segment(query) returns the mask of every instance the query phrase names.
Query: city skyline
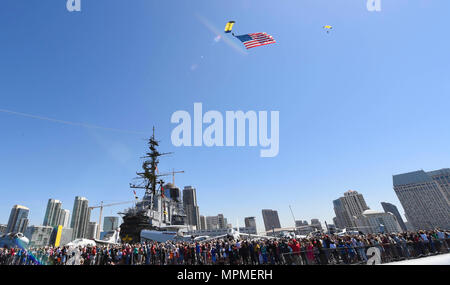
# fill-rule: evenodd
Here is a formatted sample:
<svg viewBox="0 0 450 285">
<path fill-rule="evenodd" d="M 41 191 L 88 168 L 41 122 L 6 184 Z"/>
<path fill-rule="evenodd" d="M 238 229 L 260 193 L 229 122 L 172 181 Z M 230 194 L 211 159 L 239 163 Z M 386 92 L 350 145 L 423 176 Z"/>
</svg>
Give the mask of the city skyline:
<svg viewBox="0 0 450 285">
<path fill-rule="evenodd" d="M 263 215 L 262 213 L 259 219 L 257 214 L 250 217 L 239 217 L 239 221 L 237 221 L 240 225 L 245 224 L 245 220 L 248 218 L 255 218 L 258 232 L 264 232 L 268 231 L 264 228 L 264 224 L 265 224 Z M 184 186 L 184 190 L 186 190 L 190 193 L 188 197 L 188 201 L 193 201 L 197 203 L 197 196 L 195 187 L 189 186 Z M 373 210 L 366 203 L 360 192 L 353 190 L 348 190 L 344 193 L 344 197 L 349 196 L 354 196 L 353 193 L 361 197 L 364 206 L 360 209 L 367 209 L 365 208 Z M 97 224 L 98 217 L 91 216 L 91 211 L 92 210 L 88 209 L 88 216 L 90 217 L 87 222 L 85 233 L 84 235 L 87 235 L 90 224 Z M 39 223 L 34 224 L 34 223 L 28 221 L 33 221 L 29 215 L 31 210 L 25 207 L 28 211 L 27 214 L 27 218 L 28 226 L 46 226 L 45 222 L 46 220 L 46 215 L 44 218 L 44 222 L 39 224 Z M 47 208 L 49 208 L 49 204 L 55 202 L 59 204 L 59 209 L 63 211 L 72 212 L 69 210 L 61 209 L 62 205 L 62 201 L 51 198 L 48 201 Z M 207 215 L 199 215 L 199 219 L 203 216 L 207 221 L 209 217 L 210 218 L 216 218 L 220 219 L 220 215 L 223 219 L 224 215 L 223 214 L 219 214 L 215 216 Z M 334 218 L 336 218 L 336 211 L 334 217 L 329 221 L 322 218 L 318 218 L 319 222 L 327 222 L 328 224 L 332 224 L 336 225 L 334 222 Z M 288 221 L 288 224 L 281 223 L 281 228 L 292 227 L 294 224 L 292 221 L 290 226 Z M 75 196 L 75 204 L 78 198 L 88 203 L 88 198 L 81 197 Z M 428 173 L 433 173 L 441 171 L 448 171 L 448 168 L 444 168 L 437 170 L 431 171 Z M 379 204 L 382 205 L 381 208 L 383 211 L 387 212 L 383 205 L 384 201 L 379 201 Z M 400 214 L 403 220 L 407 221 L 404 211 Z M 296 222 L 304 220 L 303 218 L 296 218 Z M 278 209 L 268 210 L 273 211 L 278 215 Z M 386 203 L 391 205 L 396 206 L 393 202 Z M 234 224 L 232 220 L 233 227 L 237 227 L 237 224 Z M 315 218 L 311 218 L 311 222 L 317 219 Z M 400 208 L 403 210 L 402 206 L 400 202 Z M 196 206 L 197 209 L 200 208 L 197 204 Z M 113 217 L 120 218 L 118 215 Z M 105 216 L 103 219 L 110 218 Z M 403 174 L 392 175 L 395 176 L 401 175 Z M 226 224 L 222 223 L 225 228 Z M 331 203 L 333 204 L 334 202 L 332 199 Z M 262 211 L 266 211 L 265 209 L 261 209 Z M 225 217 L 225 223 L 226 223 L 227 219 Z M 171 183 L 167 185 L 170 185 L 174 186 Z M 185 199 L 184 196 L 183 194 L 183 199 Z M 332 205 L 330 208 L 333 209 Z M 360 211 L 358 210 L 352 210 L 355 211 Z M 24 206 L 16 205 L 22 207 Z M 354 207 L 358 209 L 355 205 Z M 69 217 L 72 219 L 72 216 Z M 0 224 L 2 224 L 1 220 Z"/>
<path fill-rule="evenodd" d="M 128 186 L 142 165 L 140 158 L 145 150 L 145 139 L 151 135 L 153 126 L 162 151 L 175 154 L 160 160 L 159 171 L 182 170 L 186 173 L 175 178 L 178 186 L 192 185 L 196 188 L 201 215 L 209 216 L 221 213 L 233 223 L 243 224 L 243 217 L 256 216 L 259 230 L 263 224 L 260 209 L 277 209 L 282 227 L 293 225 L 290 204 L 296 218 L 309 221 L 314 218 L 330 223 L 334 215 L 331 202 L 350 189 L 363 193 L 367 203 L 373 210 L 381 210 L 380 201 L 393 202 L 405 214 L 392 187 L 392 175 L 423 169 L 433 170 L 448 167 L 450 153 L 444 151 L 450 138 L 449 132 L 443 131 L 450 116 L 447 107 L 450 103 L 449 38 L 442 35 L 442 26 L 450 9 L 450 1 L 383 1 L 383 13 L 370 13 L 365 4 L 354 1 L 284 1 L 282 5 L 271 0 L 180 2 L 175 10 L 171 3 L 150 1 L 107 1 L 86 1 L 86 9 L 78 13 L 69 13 L 64 6 L 44 1 L 4 0 L 0 12 L 1 35 L 8 40 L 2 47 L 0 71 L 2 100 L 0 108 L 0 164 L 2 200 L 0 207 L 0 222 L 6 223 L 12 206 L 19 203 L 30 208 L 30 225 L 43 223 L 47 198 L 58 199 L 70 209 L 75 196 L 88 197 L 91 206 L 135 199 Z M 171 141 L 171 133 L 175 126 L 170 119 L 174 111 L 185 110 L 192 114 L 194 102 L 202 103 L 204 110 L 215 110 L 223 114 L 229 110 L 248 110 L 279 111 L 279 154 L 272 158 L 261 158 L 257 147 L 175 147 Z M 224 23 L 235 20 L 238 33 L 268 32 L 278 43 L 246 51 L 240 43 L 230 45 L 230 37 L 223 33 Z M 104 215 L 117 214 L 124 206 L 106 208 Z M 91 221 L 97 221 L 99 212 L 92 210 Z M 331 33 L 324 32 L 323 25 L 333 25 Z"/>
</svg>

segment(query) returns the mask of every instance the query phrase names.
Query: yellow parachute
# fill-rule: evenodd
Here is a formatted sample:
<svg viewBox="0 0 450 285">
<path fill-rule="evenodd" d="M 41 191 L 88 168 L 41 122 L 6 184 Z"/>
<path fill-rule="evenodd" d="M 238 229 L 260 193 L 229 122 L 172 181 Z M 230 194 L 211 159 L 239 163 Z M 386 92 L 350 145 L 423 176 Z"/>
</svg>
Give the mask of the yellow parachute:
<svg viewBox="0 0 450 285">
<path fill-rule="evenodd" d="M 226 33 L 230 33 L 232 30 L 233 26 L 235 23 L 235 21 L 228 21 L 230 22 L 226 22 L 228 23 L 226 24 L 224 32 Z"/>
<path fill-rule="evenodd" d="M 330 25 L 326 25 L 323 27 L 327 32 L 328 34 L 330 31 L 331 30 L 334 28 Z"/>
</svg>

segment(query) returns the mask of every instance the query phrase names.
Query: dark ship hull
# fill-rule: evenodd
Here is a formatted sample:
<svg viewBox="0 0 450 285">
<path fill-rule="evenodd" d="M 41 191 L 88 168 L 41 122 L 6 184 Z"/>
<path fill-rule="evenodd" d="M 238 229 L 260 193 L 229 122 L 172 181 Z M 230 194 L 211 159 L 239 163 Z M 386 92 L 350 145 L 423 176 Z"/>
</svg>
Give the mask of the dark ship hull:
<svg viewBox="0 0 450 285">
<path fill-rule="evenodd" d="M 180 196 L 179 189 L 172 184 L 168 183 L 163 187 L 164 181 L 160 178 L 171 174 L 156 174 L 159 157 L 169 153 L 159 153 L 156 148 L 159 145 L 154 136 L 154 129 L 153 134 L 148 143 L 150 152 L 146 153 L 142 166 L 143 170 L 137 173 L 138 183 L 129 184 L 132 189 L 142 189 L 146 191 L 141 201 L 139 201 L 135 191 L 136 205 L 122 213 L 123 222 L 120 227 L 120 238 L 123 243 L 137 243 L 141 241 L 141 230 L 164 230 L 162 228 L 172 225 L 184 225 L 186 222 L 183 206 L 179 198 Z M 176 173 L 173 169 L 172 176 Z M 165 192 L 164 188 L 169 190 Z"/>
<path fill-rule="evenodd" d="M 123 222 L 120 226 L 120 239 L 125 243 L 135 243 L 140 242 L 140 237 L 141 231 L 145 229 L 150 230 L 155 229 L 155 227 L 151 225 L 151 219 L 145 214 L 145 210 L 135 214 L 126 214 L 123 218 Z"/>
<path fill-rule="evenodd" d="M 152 220 L 151 218 L 147 216 L 146 211 L 142 211 L 136 214 L 126 214 L 123 218 L 123 222 L 120 226 L 120 238 L 123 243 L 137 243 L 141 241 L 141 230 L 160 230 L 160 228 L 151 224 Z M 172 221 L 171 225 L 186 225 L 186 216 L 179 215 L 175 215 L 172 217 Z"/>
</svg>

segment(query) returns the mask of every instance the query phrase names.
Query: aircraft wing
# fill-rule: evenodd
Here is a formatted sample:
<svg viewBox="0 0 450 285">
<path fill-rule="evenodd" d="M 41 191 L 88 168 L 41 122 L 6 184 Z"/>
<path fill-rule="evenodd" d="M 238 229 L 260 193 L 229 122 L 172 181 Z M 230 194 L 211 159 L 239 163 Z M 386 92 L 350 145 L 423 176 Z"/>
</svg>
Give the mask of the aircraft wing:
<svg viewBox="0 0 450 285">
<path fill-rule="evenodd" d="M 253 234 L 241 233 L 236 233 L 239 234 L 241 236 L 253 238 L 266 239 L 276 239 L 276 237 L 266 236 L 257 235 Z"/>
<path fill-rule="evenodd" d="M 107 241 L 95 239 L 92 239 L 96 242 L 95 243 L 103 245 L 118 245 L 118 243 Z"/>
<path fill-rule="evenodd" d="M 221 235 L 208 238 L 202 241 L 202 242 L 206 242 L 217 239 L 228 237 L 228 234 L 224 234 L 226 235 Z"/>
</svg>

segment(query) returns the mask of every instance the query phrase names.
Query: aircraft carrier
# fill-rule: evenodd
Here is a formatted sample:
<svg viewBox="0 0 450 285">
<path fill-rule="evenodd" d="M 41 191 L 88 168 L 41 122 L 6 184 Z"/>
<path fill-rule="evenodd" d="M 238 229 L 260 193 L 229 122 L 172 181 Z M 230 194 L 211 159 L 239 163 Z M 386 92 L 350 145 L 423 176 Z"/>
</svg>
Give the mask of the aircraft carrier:
<svg viewBox="0 0 450 285">
<path fill-rule="evenodd" d="M 186 217 L 181 199 L 180 191 L 174 184 L 170 183 L 165 184 L 162 177 L 170 175 L 170 173 L 164 174 L 159 174 L 158 167 L 160 157 L 171 153 L 162 153 L 158 152 L 159 142 L 155 139 L 154 128 L 152 136 L 148 141 L 148 151 L 143 158 L 142 171 L 137 173 L 136 183 L 130 183 L 130 187 L 134 190 L 136 201 L 135 205 L 120 213 L 122 216 L 123 222 L 120 227 L 120 238 L 123 243 L 128 243 L 141 242 L 141 230 L 154 230 L 163 232 L 171 226 L 182 226 L 186 225 Z M 146 191 L 141 199 L 138 198 L 135 189 Z"/>
</svg>

